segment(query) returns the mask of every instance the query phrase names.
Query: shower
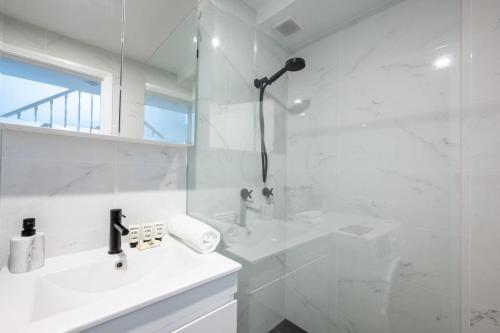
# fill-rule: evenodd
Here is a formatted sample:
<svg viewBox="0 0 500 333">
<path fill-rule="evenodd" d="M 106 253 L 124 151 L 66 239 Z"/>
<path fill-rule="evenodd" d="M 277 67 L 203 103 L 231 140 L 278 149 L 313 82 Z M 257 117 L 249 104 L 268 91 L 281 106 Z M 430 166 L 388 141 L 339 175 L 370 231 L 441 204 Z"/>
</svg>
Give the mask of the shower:
<svg viewBox="0 0 500 333">
<path fill-rule="evenodd" d="M 462 262 L 470 267 L 469 255 L 462 259 L 461 254 L 473 252 L 472 242 L 461 243 L 472 236 L 469 224 L 479 223 L 473 212 L 487 210 L 487 200 L 497 188 L 499 159 L 492 158 L 494 147 L 477 157 L 482 138 L 500 140 L 500 123 L 490 111 L 500 105 L 500 81 L 493 83 L 500 46 L 492 42 L 499 34 L 500 1 L 469 1 L 464 10 L 463 1 L 403 0 L 222 0 L 206 2 L 198 31 L 202 38 L 197 66 L 196 146 L 188 149 L 187 212 L 200 214 L 218 229 L 224 242 L 218 251 L 241 264 L 237 294 L 237 329 L 229 333 L 301 332 L 306 333 L 455 333 L 472 328 L 500 333 L 497 323 L 483 314 L 494 308 L 500 316 L 500 304 L 488 303 L 478 307 L 461 304 L 462 299 L 473 298 L 473 286 L 462 286 Z M 485 258 L 476 248 L 478 266 Z M 212 45 L 213 37 L 221 38 L 219 48 Z M 473 272 L 480 278 L 486 273 L 478 269 Z M 479 248 L 485 235 L 477 234 Z M 483 173 L 483 165 L 493 171 Z"/>
<path fill-rule="evenodd" d="M 265 126 L 263 104 L 263 99 L 266 87 L 270 85 L 280 78 L 284 74 L 288 71 L 294 72 L 302 70 L 306 66 L 304 58 L 292 58 L 286 61 L 285 66 L 269 78 L 268 77 L 264 77 L 260 79 L 254 79 L 254 86 L 260 90 L 259 105 L 259 112 L 261 140 L 261 150 L 262 172 L 262 176 L 263 182 L 265 185 L 267 181 L 268 163 L 268 159 L 266 147 L 265 142 Z"/>
</svg>

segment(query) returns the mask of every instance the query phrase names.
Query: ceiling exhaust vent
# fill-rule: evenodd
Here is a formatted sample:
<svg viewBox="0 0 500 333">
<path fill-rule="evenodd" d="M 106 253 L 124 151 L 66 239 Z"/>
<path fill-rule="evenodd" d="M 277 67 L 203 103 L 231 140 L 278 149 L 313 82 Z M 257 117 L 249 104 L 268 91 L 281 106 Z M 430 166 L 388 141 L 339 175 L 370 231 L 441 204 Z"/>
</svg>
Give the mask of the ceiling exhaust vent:
<svg viewBox="0 0 500 333">
<path fill-rule="evenodd" d="M 300 30 L 301 30 L 301 28 L 295 21 L 292 17 L 289 17 L 272 27 L 279 32 L 285 37 L 287 37 Z"/>
</svg>

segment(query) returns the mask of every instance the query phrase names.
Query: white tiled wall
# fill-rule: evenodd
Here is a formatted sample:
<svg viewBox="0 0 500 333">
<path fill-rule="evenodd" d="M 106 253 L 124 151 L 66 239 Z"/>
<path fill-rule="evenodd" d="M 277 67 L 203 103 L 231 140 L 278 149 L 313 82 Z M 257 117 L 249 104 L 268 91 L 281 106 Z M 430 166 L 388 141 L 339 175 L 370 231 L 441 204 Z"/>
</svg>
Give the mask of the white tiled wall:
<svg viewBox="0 0 500 333">
<path fill-rule="evenodd" d="M 141 222 L 159 219 L 167 219 L 177 213 L 185 212 L 186 190 L 186 149 L 52 135 L 36 134 L 3 130 L 1 134 L 2 138 L 0 189 L 0 266 L 5 265 L 8 255 L 9 237 L 20 233 L 22 220 L 26 217 L 37 217 L 37 229 L 47 233 L 47 257 L 99 247 L 107 246 L 109 222 L 109 209 L 122 208 L 127 216 L 126 223 Z M 69 61 L 113 74 L 113 117 L 117 118 L 117 107 L 120 66 L 120 57 L 116 54 L 8 17 L 0 15 L 0 42 L 13 46 Z M 124 88 L 123 127 L 122 135 L 142 137 L 142 115 L 146 70 L 143 65 L 127 59 L 125 66 L 126 84 Z M 116 34 L 105 38 L 116 41 L 116 45 L 109 45 L 111 49 L 119 50 L 121 23 L 120 1 L 110 1 L 103 5 L 115 19 L 107 34 Z M 156 84 L 162 87 L 176 81 L 171 75 L 155 70 Z"/>
<path fill-rule="evenodd" d="M 290 78 L 290 90 L 312 103 L 305 116 L 288 117 L 287 178 L 289 212 L 311 209 L 356 216 L 361 220 L 383 219 L 395 225 L 395 242 L 391 260 L 375 263 L 370 261 L 370 252 L 362 247 L 362 242 L 345 244 L 339 238 L 332 238 L 330 245 L 337 250 L 330 254 L 336 268 L 329 276 L 322 271 L 326 265 L 311 265 L 306 275 L 293 275 L 285 293 L 291 311 L 284 314 L 310 332 L 322 332 L 325 326 L 334 325 L 334 332 L 360 332 L 457 333 L 460 316 L 459 262 L 460 250 L 460 60 L 460 1 L 406 0 L 299 50 L 296 55 L 306 59 L 308 67 Z M 334 288 L 332 298 L 326 302 L 312 292 L 316 287 L 326 293 L 326 286 Z M 434 62 L 442 57 L 448 57 L 451 63 L 449 68 L 436 69 Z M 306 197 L 313 198 L 308 207 L 294 207 L 295 202 L 302 203 Z"/>
<path fill-rule="evenodd" d="M 309 205 L 358 215 L 389 218 L 402 223 L 398 236 L 402 242 L 399 272 L 392 288 L 398 297 L 394 301 L 396 312 L 388 317 L 396 327 L 413 328 L 418 332 L 456 332 L 456 309 L 460 304 L 456 283 L 462 280 L 461 295 L 463 332 L 500 332 L 500 272 L 498 261 L 500 254 L 499 204 L 500 196 L 499 147 L 500 111 L 500 2 L 495 0 L 465 1 L 407 1 L 301 50 L 298 54 L 308 60 L 309 71 L 300 72 L 290 86 L 314 103 L 305 118 L 289 118 L 288 127 L 289 144 L 287 168 L 288 210 L 305 209 L 292 205 L 306 197 L 315 199 Z M 290 310 L 285 315 L 313 331 L 320 331 L 323 309 L 312 295 L 310 288 L 312 284 L 307 278 L 299 283 L 295 282 L 285 291 Z M 357 309 L 365 313 L 371 307 L 369 291 L 352 293 L 346 300 L 342 298 L 343 290 L 338 290 L 338 302 L 329 303 L 339 312 L 351 302 L 362 306 Z M 450 57 L 452 67 L 438 71 L 431 63 L 441 56 Z M 358 313 L 347 317 L 350 329 L 362 330 L 363 320 Z M 458 251 L 459 233 L 462 233 L 461 256 Z M 460 100 L 462 104 L 461 119 L 457 111 Z M 370 331 L 376 331 L 374 319 Z M 459 279 L 459 263 L 463 273 Z M 462 17 L 457 14 L 461 4 Z M 300 312 L 295 306 L 301 302 Z M 325 283 L 335 279 L 329 276 Z M 442 311 L 451 308 L 452 313 Z"/>
<path fill-rule="evenodd" d="M 9 238 L 20 233 L 23 218 L 34 216 L 37 220 L 37 230 L 46 232 L 46 248 L 48 257 L 107 246 L 109 230 L 109 209 L 121 208 L 127 217 L 124 222 L 130 224 L 162 219 L 166 221 L 176 214 L 185 212 L 186 190 L 186 148 L 177 148 L 62 136 L 46 134 L 39 134 L 2 130 L 1 172 L 0 183 L 0 266 L 4 266 L 8 255 Z"/>
</svg>

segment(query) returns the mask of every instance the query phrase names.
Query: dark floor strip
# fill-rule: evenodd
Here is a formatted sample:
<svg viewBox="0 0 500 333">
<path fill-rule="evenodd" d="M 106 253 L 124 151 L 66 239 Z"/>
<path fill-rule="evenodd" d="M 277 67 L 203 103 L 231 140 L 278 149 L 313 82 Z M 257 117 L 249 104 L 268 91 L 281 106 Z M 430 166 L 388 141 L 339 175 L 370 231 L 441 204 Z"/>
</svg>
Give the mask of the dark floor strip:
<svg viewBox="0 0 500 333">
<path fill-rule="evenodd" d="M 269 333 L 309 333 L 290 321 L 286 319 L 285 319 L 270 331 Z"/>
</svg>

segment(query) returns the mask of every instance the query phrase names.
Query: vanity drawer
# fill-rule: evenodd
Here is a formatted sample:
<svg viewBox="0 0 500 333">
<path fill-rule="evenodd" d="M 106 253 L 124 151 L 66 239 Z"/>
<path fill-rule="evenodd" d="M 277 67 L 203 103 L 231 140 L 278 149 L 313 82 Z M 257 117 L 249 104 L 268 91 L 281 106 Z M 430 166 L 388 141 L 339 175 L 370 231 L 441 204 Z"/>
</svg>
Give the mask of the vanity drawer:
<svg viewBox="0 0 500 333">
<path fill-rule="evenodd" d="M 236 303 L 234 296 L 237 290 L 237 273 L 232 274 L 222 277 L 169 298 L 136 310 L 82 331 L 86 333 L 164 333 L 177 332 L 181 333 L 190 332 L 215 332 L 219 333 L 236 332 Z M 204 327 L 216 327 L 215 331 L 206 329 L 199 330 L 200 325 Z M 234 330 L 227 330 L 225 325 L 229 325 L 229 329 L 234 326 Z"/>
<path fill-rule="evenodd" d="M 236 333 L 237 327 L 237 301 L 235 300 L 201 317 L 174 331 L 171 333 L 198 333 L 207 332 L 230 333 Z M 165 331 L 159 331 L 162 333 L 168 333 Z"/>
</svg>

